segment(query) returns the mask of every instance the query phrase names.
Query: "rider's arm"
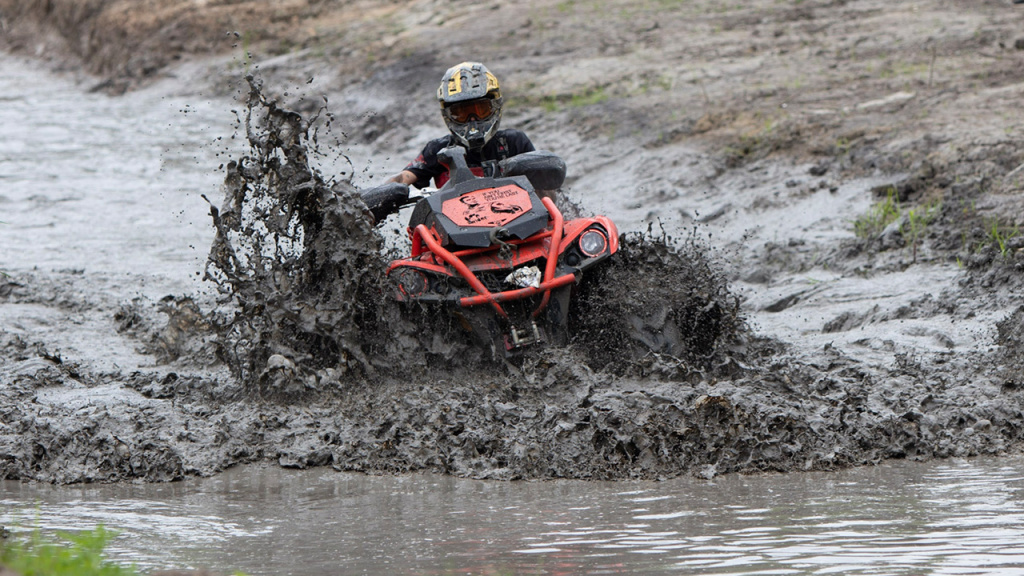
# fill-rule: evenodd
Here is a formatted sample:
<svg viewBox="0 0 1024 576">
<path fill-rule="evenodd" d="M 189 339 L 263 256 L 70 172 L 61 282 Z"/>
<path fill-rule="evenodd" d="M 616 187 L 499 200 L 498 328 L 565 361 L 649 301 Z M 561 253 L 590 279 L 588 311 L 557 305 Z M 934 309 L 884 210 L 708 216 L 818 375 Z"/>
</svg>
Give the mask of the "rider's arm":
<svg viewBox="0 0 1024 576">
<path fill-rule="evenodd" d="M 535 151 L 535 146 L 526 134 L 520 130 L 512 129 L 504 131 L 504 135 L 508 144 L 510 151 L 510 155 L 513 156 L 524 153 Z"/>
<path fill-rule="evenodd" d="M 402 184 L 411 185 L 415 183 L 418 179 L 417 175 L 412 172 L 408 170 L 404 170 L 399 173 L 389 178 L 386 182 L 397 182 Z"/>
<path fill-rule="evenodd" d="M 391 182 L 396 182 L 423 188 L 430 185 L 430 180 L 447 169 L 438 163 L 436 156 L 437 152 L 447 145 L 448 137 L 446 136 L 434 140 L 428 143 L 416 159 L 411 162 L 401 171 L 387 180 Z"/>
</svg>

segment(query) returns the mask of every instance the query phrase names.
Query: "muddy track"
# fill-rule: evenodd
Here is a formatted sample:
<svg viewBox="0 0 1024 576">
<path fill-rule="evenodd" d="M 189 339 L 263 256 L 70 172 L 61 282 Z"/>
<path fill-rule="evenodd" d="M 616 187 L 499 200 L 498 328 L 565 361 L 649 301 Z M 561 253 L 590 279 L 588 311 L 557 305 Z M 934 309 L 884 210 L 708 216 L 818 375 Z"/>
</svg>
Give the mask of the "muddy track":
<svg viewBox="0 0 1024 576">
<path fill-rule="evenodd" d="M 136 354 L 138 368 L 112 367 L 102 359 L 65 357 L 49 335 L 0 329 L 0 477 L 63 482 L 174 479 L 253 461 L 389 473 L 425 470 L 482 478 L 660 478 L 689 474 L 829 469 L 895 458 L 930 458 L 1020 451 L 1024 426 L 1020 289 L 1024 256 L 1020 225 L 1021 120 L 1010 105 L 1024 86 L 1016 40 L 1021 14 L 1002 2 L 987 2 L 964 14 L 953 1 L 894 8 L 875 2 L 816 2 L 786 11 L 765 3 L 734 10 L 655 10 L 625 1 L 606 21 L 589 18 L 591 7 L 540 3 L 525 20 L 493 9 L 517 30 L 503 51 L 481 48 L 492 69 L 505 71 L 513 123 L 570 160 L 565 200 L 611 215 L 626 233 L 621 257 L 587 281 L 574 314 L 575 338 L 566 349 L 543 351 L 511 366 L 479 358 L 458 333 L 441 331 L 436 338 L 383 297 L 384 238 L 365 219 L 348 174 L 325 175 L 308 160 L 316 146 L 345 146 L 344 140 L 314 142 L 308 130 L 331 122 L 384 157 L 415 152 L 415 131 L 437 124 L 429 90 L 450 57 L 428 49 L 440 29 L 453 47 L 474 46 L 471 31 L 448 9 L 486 16 L 466 3 L 409 17 L 296 2 L 271 15 L 259 2 L 174 5 L 153 20 L 137 19 L 131 5 L 110 0 L 76 13 L 69 3 L 0 3 L 7 49 L 25 52 L 36 29 L 53 35 L 41 52 L 63 62 L 84 37 L 90 85 L 116 93 L 178 74 L 208 93 L 238 92 L 248 104 L 250 153 L 228 164 L 222 201 L 211 206 L 218 231 L 207 272 L 222 294 L 173 294 L 161 302 L 128 301 L 112 278 L 66 270 L 10 270 L 0 281 L 0 299 L 13 321 L 41 309 L 101 332 Z M 221 47 L 235 64 L 195 58 L 223 42 L 225 23 L 262 30 L 247 36 L 245 60 L 257 63 L 263 85 L 249 90 L 238 71 L 239 47 Z M 353 46 L 361 28 L 379 51 L 371 66 Z M 894 220 L 874 223 L 870 212 L 888 198 L 898 205 Z M 308 25 L 319 32 L 297 47 L 280 44 Z M 299 243 L 280 242 L 298 225 L 305 231 Z M 270 245 L 254 231 L 277 233 Z M 683 40 L 666 31 L 694 30 Z M 617 17 L 631 23 L 615 34 Z M 263 197 L 256 212 L 243 206 Z M 855 220 L 870 230 L 854 235 Z"/>
<path fill-rule="evenodd" d="M 4 342 L 4 454 L 0 463 L 5 477 L 57 482 L 108 481 L 136 478 L 162 482 L 192 474 L 210 474 L 236 464 L 267 459 L 292 467 L 329 465 L 338 469 L 393 473 L 426 470 L 483 478 L 661 478 L 684 474 L 805 470 L 874 463 L 886 458 L 967 456 L 1003 452 L 1021 444 L 1023 406 L 1020 382 L 977 373 L 977 359 L 900 357 L 889 370 L 872 370 L 830 348 L 812 363 L 765 343 L 747 345 L 759 353 L 741 356 L 728 379 L 679 378 L 678 365 L 636 364 L 614 373 L 589 369 L 587 355 L 576 347 L 541 354 L 512 373 L 473 365 L 444 369 L 407 367 L 403 377 L 342 378 L 296 389 L 277 388 L 274 399 L 254 397 L 253 389 L 221 380 L 167 372 L 94 373 L 51 352 L 14 340 Z M 1005 339 L 1006 354 L 1017 361 L 1020 343 Z"/>
</svg>

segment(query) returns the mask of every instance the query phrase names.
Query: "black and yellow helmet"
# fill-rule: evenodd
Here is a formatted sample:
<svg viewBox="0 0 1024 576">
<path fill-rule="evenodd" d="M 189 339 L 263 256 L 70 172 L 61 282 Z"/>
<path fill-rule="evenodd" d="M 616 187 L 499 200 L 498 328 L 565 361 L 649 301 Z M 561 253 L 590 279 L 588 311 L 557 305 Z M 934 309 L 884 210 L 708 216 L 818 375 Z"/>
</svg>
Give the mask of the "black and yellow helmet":
<svg viewBox="0 0 1024 576">
<path fill-rule="evenodd" d="M 446 124 L 459 143 L 469 149 L 481 148 L 497 132 L 500 121 L 503 102 L 497 78 L 481 63 L 473 62 L 463 62 L 447 70 L 442 79 L 437 95 Z"/>
</svg>

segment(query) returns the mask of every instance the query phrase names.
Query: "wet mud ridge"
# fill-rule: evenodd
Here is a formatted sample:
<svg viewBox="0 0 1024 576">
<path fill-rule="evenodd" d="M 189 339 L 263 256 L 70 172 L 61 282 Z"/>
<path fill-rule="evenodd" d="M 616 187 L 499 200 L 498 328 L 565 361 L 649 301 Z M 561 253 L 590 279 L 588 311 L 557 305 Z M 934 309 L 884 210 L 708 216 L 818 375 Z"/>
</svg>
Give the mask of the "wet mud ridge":
<svg viewBox="0 0 1024 576">
<path fill-rule="evenodd" d="M 966 354 L 939 352 L 897 354 L 891 366 L 866 363 L 829 344 L 813 355 L 752 330 L 714 252 L 691 233 L 675 239 L 656 229 L 623 235 L 621 253 L 583 283 L 573 306 L 571 342 L 567 347 L 537 350 L 513 362 L 496 361 L 480 353 L 451 320 L 401 309 L 389 298 L 383 242 L 349 182 L 327 181 L 310 165 L 319 127 L 332 120 L 326 109 L 305 117 L 264 96 L 258 79 L 252 77 L 244 123 L 251 153 L 228 164 L 223 203 L 210 209 L 218 233 L 210 251 L 207 276 L 219 289 L 219 301 L 170 296 L 156 307 L 112 305 L 100 294 L 78 292 L 75 277 L 18 275 L 0 278 L 0 303 L 13 306 L 48 305 L 103 314 L 143 352 L 161 360 L 153 369 L 130 372 L 85 363 L 23 336 L 0 330 L 0 478 L 66 482 L 172 479 L 213 473 L 243 462 L 272 461 L 288 467 L 331 466 L 339 470 L 395 473 L 426 470 L 480 478 L 514 479 L 565 478 L 612 479 L 820 469 L 877 462 L 886 458 L 920 458 L 992 454 L 1020 448 L 1024 429 L 1024 387 L 1020 309 L 999 323 L 996 348 Z M 968 277 L 956 290 L 902 312 L 910 316 L 932 306 L 955 309 L 963 299 L 1022 287 L 1013 262 Z"/>
</svg>

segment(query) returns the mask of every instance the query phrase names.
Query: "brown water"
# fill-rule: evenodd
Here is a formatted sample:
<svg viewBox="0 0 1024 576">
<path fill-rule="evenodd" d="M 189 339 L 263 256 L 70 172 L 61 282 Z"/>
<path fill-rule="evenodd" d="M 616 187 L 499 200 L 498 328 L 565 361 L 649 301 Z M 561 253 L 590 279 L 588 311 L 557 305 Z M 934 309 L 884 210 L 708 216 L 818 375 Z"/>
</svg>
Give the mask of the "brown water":
<svg viewBox="0 0 1024 576">
<path fill-rule="evenodd" d="M 224 571 L 238 569 L 253 575 L 400 574 L 582 574 L 691 573 L 720 574 L 1024 574 L 1024 457 L 940 461 L 924 464 L 899 461 L 841 472 L 756 476 L 731 475 L 713 480 L 681 479 L 663 482 L 491 482 L 430 475 L 378 477 L 327 470 L 294 471 L 271 467 L 236 468 L 212 478 L 168 484 L 57 486 L 0 482 L 0 523 L 21 530 L 34 526 L 45 531 L 90 528 L 99 523 L 122 531 L 110 547 L 111 557 L 147 568 L 192 566 Z"/>
<path fill-rule="evenodd" d="M 217 154 L 228 146 L 217 141 L 231 135 L 232 118 L 219 101 L 214 108 L 208 99 L 173 97 L 165 87 L 120 99 L 89 93 L 69 79 L 44 74 L 29 64 L 4 55 L 0 61 L 0 222 L 0 268 L 12 271 L 28 268 L 55 269 L 68 268 L 123 276 L 143 272 L 155 283 L 188 286 L 196 271 L 201 270 L 213 232 L 202 195 L 216 193 L 222 176 L 217 169 Z"/>
</svg>

